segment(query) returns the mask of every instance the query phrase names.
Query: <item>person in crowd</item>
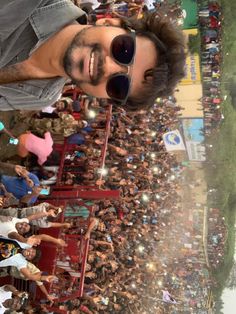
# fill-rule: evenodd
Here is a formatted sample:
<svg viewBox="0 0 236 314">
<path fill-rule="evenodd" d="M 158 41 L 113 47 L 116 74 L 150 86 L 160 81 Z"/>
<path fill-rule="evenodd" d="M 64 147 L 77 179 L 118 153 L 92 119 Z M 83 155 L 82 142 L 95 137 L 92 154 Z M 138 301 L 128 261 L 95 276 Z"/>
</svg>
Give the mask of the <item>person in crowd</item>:
<svg viewBox="0 0 236 314">
<path fill-rule="evenodd" d="M 59 112 L 63 112 L 72 113 L 73 109 L 73 102 L 71 98 L 69 97 L 61 97 L 56 103 L 51 106 L 46 107 L 41 110 L 41 111 L 36 113 L 33 117 L 36 118 L 40 119 L 45 118 L 51 118 L 51 119 L 60 117 L 58 115 Z"/>
<path fill-rule="evenodd" d="M 64 240 L 50 236 L 51 235 L 43 234 L 33 235 L 29 237 L 24 237 L 30 233 L 31 227 L 29 222 L 37 220 L 39 218 L 46 217 L 54 215 L 54 211 L 52 212 L 40 212 L 27 217 L 28 218 L 23 218 L 19 219 L 14 217 L 0 216 L 0 230 L 1 228 L 0 234 L 1 236 L 16 240 L 30 245 L 35 246 L 39 245 L 41 241 L 45 241 L 54 243 L 61 246 L 65 246 L 66 245 Z M 60 226 L 65 226 L 70 224 L 64 224 L 60 223 Z"/>
<path fill-rule="evenodd" d="M 100 19 L 97 26 L 77 24 L 76 19 L 84 14 L 83 11 L 67 0 L 61 6 L 61 1 L 45 0 L 40 2 L 28 0 L 14 1 L 7 3 L 1 0 L 0 23 L 1 50 L 0 79 L 1 110 L 25 109 L 34 110 L 53 104 L 57 101 L 65 83 L 69 78 L 76 82 L 84 92 L 99 98 L 108 98 L 133 110 L 142 106 L 152 105 L 158 96 L 164 96 L 172 93 L 176 85 L 184 75 L 185 51 L 185 43 L 181 32 L 171 21 L 157 13 L 147 13 L 140 19 Z M 122 41 L 122 49 L 117 49 Z M 22 45 L 25 53 L 20 53 Z M 44 58 L 44 63 L 40 62 Z"/>
<path fill-rule="evenodd" d="M 28 278 L 23 275 L 16 267 L 12 266 L 13 267 L 9 267 L 3 268 L 5 267 L 0 268 L 0 277 L 5 277 L 10 275 L 11 276 L 18 279 L 28 280 Z M 51 295 L 49 294 L 47 289 L 42 281 L 37 281 L 36 279 L 36 283 L 39 288 L 46 297 L 48 300 L 52 302 L 55 298 Z M 28 261 L 27 263 L 27 267 L 29 270 L 31 274 L 37 274 L 41 273 L 40 269 L 35 266 L 35 265 Z"/>
<path fill-rule="evenodd" d="M 21 292 L 14 287 L 13 285 L 7 284 L 8 285 L 1 286 L 0 289 L 0 313 L 2 314 L 6 312 L 7 310 L 11 310 L 11 312 L 16 311 L 22 310 L 26 305 L 23 299 L 22 299 L 26 294 L 23 292 Z"/>
<path fill-rule="evenodd" d="M 14 217 L 27 218 L 28 221 L 29 219 L 30 224 L 39 228 L 65 228 L 67 229 L 71 227 L 70 223 L 63 222 L 58 222 L 51 219 L 49 218 L 55 218 L 64 210 L 63 206 L 55 206 L 46 202 L 44 202 L 33 206 L 21 208 L 13 207 L 3 208 L 0 210 L 0 214 L 3 216 L 9 216 Z"/>
<path fill-rule="evenodd" d="M 166 289 L 170 295 L 178 296 L 178 301 L 172 311 L 181 313 L 183 304 L 189 304 L 194 312 L 205 312 L 205 302 L 210 286 L 216 284 L 208 273 L 202 247 L 202 209 L 205 205 L 195 201 L 197 190 L 202 183 L 200 178 L 194 178 L 192 173 L 183 196 L 180 192 L 183 176 L 190 166 L 188 161 L 179 162 L 173 153 L 167 153 L 163 141 L 163 134 L 179 127 L 178 119 L 181 115 L 181 108 L 174 97 L 158 98 L 152 108 L 147 112 L 140 110 L 134 113 L 119 107 L 115 108 L 110 125 L 111 130 L 104 169 L 107 173 L 100 176 L 99 161 L 104 143 L 104 131 L 89 132 L 88 137 L 78 138 L 76 133 L 75 143 L 68 144 L 62 174 L 58 172 L 57 184 L 65 182 L 76 189 L 76 183 L 94 185 L 94 181 L 103 188 L 120 190 L 120 198 L 116 200 L 93 200 L 92 204 L 87 200 L 70 200 L 66 205 L 64 216 L 69 228 L 61 231 L 62 236 L 68 243 L 68 247 L 58 247 L 55 261 L 56 273 L 60 281 L 50 284 L 50 295 L 54 297 L 54 307 L 41 306 L 37 309 L 40 314 L 49 311 L 66 311 L 70 313 L 126 313 L 127 309 L 134 313 L 152 312 L 158 314 L 163 314 L 170 309 L 163 298 L 162 290 Z M 220 104 L 222 100 L 219 83 L 220 73 L 219 63 L 221 56 L 219 51 L 209 51 L 207 44 L 221 43 L 216 36 L 221 32 L 217 27 L 217 33 L 213 32 L 214 38 L 203 41 L 203 47 L 207 51 L 202 55 L 204 96 L 201 100 L 203 105 L 205 121 L 205 132 L 210 134 L 219 121 L 221 114 Z M 209 213 L 209 224 L 207 244 L 210 266 L 217 269 L 222 262 L 227 235 L 224 219 L 217 208 L 210 208 Z M 82 49 L 77 47 L 72 49 L 73 61 L 93 60 L 95 67 L 90 64 L 89 69 L 96 74 L 99 52 L 95 50 L 91 58 L 77 59 L 77 49 Z M 100 128 L 105 128 L 104 118 L 105 108 L 97 107 L 98 103 L 96 103 L 95 121 L 99 123 Z M 83 270 L 85 273 L 84 295 L 79 300 L 75 297 L 81 284 Z M 151 14 L 145 14 L 136 24 L 135 29 L 142 27 L 144 20 Z M 211 186 L 207 192 L 211 198 L 217 190 Z M 94 113 L 86 109 L 86 117 L 94 118 Z M 81 261 L 86 257 L 87 245 L 89 245 L 86 266 Z M 182 12 L 177 2 L 173 11 Z M 111 22 L 106 19 L 106 29 L 111 28 Z M 71 299 L 65 302 L 59 302 L 60 298 Z M 82 111 L 78 119 L 85 119 Z M 81 140 L 84 144 L 80 147 L 76 146 Z M 76 76 L 81 73 L 74 73 L 72 64 L 72 74 Z M 133 63 L 136 77 L 136 61 Z M 131 83 L 131 99 L 134 95 Z M 135 37 L 139 42 L 140 33 Z M 86 47 L 84 54 L 91 48 Z M 213 17 L 218 19 L 218 13 Z M 74 134 L 70 139 L 74 140 Z"/>
<path fill-rule="evenodd" d="M 11 163 L 5 162 L 0 161 L 0 175 L 4 174 L 7 175 L 12 176 L 16 176 L 16 175 L 20 177 L 25 178 L 28 176 L 28 172 L 25 167 L 24 167 L 20 165 L 16 165 Z"/>
<path fill-rule="evenodd" d="M 25 170 L 24 170 L 21 177 L 4 175 L 1 175 L 0 181 L 1 183 L 1 190 L 0 195 L 14 196 L 13 197 L 20 203 L 28 204 L 32 204 L 35 203 L 43 187 L 40 184 L 40 182 L 37 176 Z"/>
<path fill-rule="evenodd" d="M 4 133 L 8 136 L 13 140 L 13 144 L 14 144 L 14 140 L 16 140 L 15 145 L 17 144 L 17 140 L 15 136 L 7 129 L 2 121 L 0 121 L 0 136 L 3 132 Z"/>
<path fill-rule="evenodd" d="M 17 145 L 18 155 L 23 158 L 24 158 L 28 156 L 30 152 L 38 157 L 38 163 L 39 165 L 43 165 L 46 161 L 49 155 L 52 153 L 53 149 L 53 140 L 51 136 L 51 133 L 47 131 L 43 134 L 43 138 L 41 138 L 28 131 L 27 133 L 21 134 L 18 138 L 18 147 Z"/>
<path fill-rule="evenodd" d="M 40 280 L 50 282 L 55 280 L 55 276 L 47 275 L 42 275 L 41 272 L 36 274 L 31 274 L 27 266 L 27 261 L 33 261 L 39 258 L 40 251 L 38 251 L 34 248 L 30 247 L 26 244 L 18 241 L 2 237 L 0 237 L 0 268 L 2 267 L 15 266 L 24 276 L 30 280 Z"/>
<path fill-rule="evenodd" d="M 36 133 L 41 135 L 45 132 L 49 132 L 49 130 L 52 135 L 62 135 L 65 137 L 67 137 L 75 133 L 79 130 L 82 129 L 87 126 L 87 122 L 83 120 L 76 120 L 72 115 L 68 113 L 67 113 L 62 112 L 58 113 L 58 118 L 45 118 L 39 119 L 31 118 L 29 122 L 29 126 L 32 131 Z"/>
</svg>

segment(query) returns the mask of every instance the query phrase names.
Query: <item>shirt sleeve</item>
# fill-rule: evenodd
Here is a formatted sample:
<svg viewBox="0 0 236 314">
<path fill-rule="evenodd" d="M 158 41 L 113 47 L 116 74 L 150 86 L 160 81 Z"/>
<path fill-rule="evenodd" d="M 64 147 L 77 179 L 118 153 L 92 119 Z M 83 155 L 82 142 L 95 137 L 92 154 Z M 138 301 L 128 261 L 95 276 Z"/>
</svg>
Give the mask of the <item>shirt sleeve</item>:
<svg viewBox="0 0 236 314">
<path fill-rule="evenodd" d="M 46 162 L 47 158 L 46 156 L 41 156 L 39 157 L 38 158 L 38 164 L 41 166 Z"/>
<path fill-rule="evenodd" d="M 9 37 L 12 33 L 16 29 L 25 21 L 28 16 L 30 16 L 35 9 L 39 5 L 40 1 L 41 0 L 10 0 L 8 1 L 4 0 L 0 0 L 0 41 L 3 41 Z"/>
<path fill-rule="evenodd" d="M 27 261 L 23 256 L 22 254 L 16 254 L 15 257 L 15 266 L 18 267 L 16 268 L 20 270 L 20 269 L 28 267 L 27 266 Z"/>
<path fill-rule="evenodd" d="M 48 146 L 49 145 L 50 146 L 51 145 L 52 146 L 53 145 L 53 141 L 51 135 L 51 133 L 50 132 L 46 132 L 44 135 L 45 140 Z"/>
<path fill-rule="evenodd" d="M 37 201 L 37 197 L 33 197 L 29 200 L 28 204 L 30 205 L 33 204 Z"/>
<path fill-rule="evenodd" d="M 28 175 L 31 180 L 33 181 L 35 186 L 39 186 L 40 184 L 40 182 L 37 176 L 32 173 L 28 173 L 30 174 Z"/>
<path fill-rule="evenodd" d="M 42 203 L 37 206 L 40 206 L 40 210 L 44 212 L 45 212 L 49 209 L 50 205 L 49 203 L 45 202 Z"/>
<path fill-rule="evenodd" d="M 57 177 L 58 176 L 55 176 L 51 177 L 47 180 L 42 180 L 40 181 L 41 185 L 51 185 L 56 183 Z"/>
<path fill-rule="evenodd" d="M 40 228 L 47 228 L 51 227 L 51 222 L 47 221 L 47 219 L 44 219 L 47 217 L 43 217 L 43 218 L 35 220 L 32 220 L 31 224 L 32 223 L 34 225 L 39 227 Z"/>
<path fill-rule="evenodd" d="M 44 283 L 40 281 L 36 281 L 37 286 L 42 286 L 43 284 Z"/>
<path fill-rule="evenodd" d="M 40 272 L 40 269 L 35 266 L 35 265 L 31 263 L 27 263 L 28 268 L 32 274 L 36 274 Z M 39 286 L 43 285 L 43 282 L 39 281 L 36 281 L 36 284 Z"/>
<path fill-rule="evenodd" d="M 27 261 L 23 256 L 23 255 L 19 253 L 11 257 L 1 261 L 0 263 L 0 267 L 14 266 L 19 270 L 27 267 Z"/>
</svg>

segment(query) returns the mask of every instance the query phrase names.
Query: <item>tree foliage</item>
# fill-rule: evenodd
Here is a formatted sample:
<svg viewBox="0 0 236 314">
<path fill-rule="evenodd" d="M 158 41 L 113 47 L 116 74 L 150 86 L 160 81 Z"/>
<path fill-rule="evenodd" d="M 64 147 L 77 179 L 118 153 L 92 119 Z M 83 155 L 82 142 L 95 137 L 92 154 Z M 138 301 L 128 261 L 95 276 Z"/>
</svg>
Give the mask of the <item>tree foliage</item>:
<svg viewBox="0 0 236 314">
<path fill-rule="evenodd" d="M 199 55 L 201 47 L 201 42 L 200 35 L 198 34 L 194 35 L 189 35 L 188 47 L 191 54 L 198 53 Z"/>
</svg>

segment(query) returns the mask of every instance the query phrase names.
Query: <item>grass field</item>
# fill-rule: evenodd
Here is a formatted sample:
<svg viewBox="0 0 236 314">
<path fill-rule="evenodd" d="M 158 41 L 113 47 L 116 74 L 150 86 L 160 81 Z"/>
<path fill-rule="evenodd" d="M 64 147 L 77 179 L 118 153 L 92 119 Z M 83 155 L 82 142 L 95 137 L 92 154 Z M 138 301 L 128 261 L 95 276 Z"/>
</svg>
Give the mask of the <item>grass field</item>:
<svg viewBox="0 0 236 314">
<path fill-rule="evenodd" d="M 221 0 L 224 19 L 223 18 L 222 45 L 222 75 L 221 79 L 222 83 L 222 91 L 223 95 L 228 95 L 227 99 L 222 105 L 224 117 L 225 117 L 219 132 L 208 140 L 214 144 L 214 150 L 209 155 L 209 159 L 217 166 L 217 172 L 213 167 L 213 173 L 210 168 L 208 173 L 212 180 L 212 184 L 221 189 L 221 203 L 223 206 L 227 204 L 229 199 L 236 196 L 236 111 L 232 106 L 228 88 L 230 83 L 235 78 L 236 80 L 236 22 L 235 18 L 236 10 L 236 1 L 232 0 Z"/>
<path fill-rule="evenodd" d="M 218 195 L 216 204 L 222 209 L 222 215 L 224 215 L 226 223 L 228 227 L 228 237 L 225 249 L 225 253 L 224 262 L 220 269 L 214 272 L 214 276 L 218 283 L 220 283 L 219 288 L 215 292 L 218 297 L 223 289 L 233 263 L 233 257 L 235 249 L 235 231 L 236 201 L 236 110 L 232 105 L 231 99 L 229 95 L 229 86 L 233 79 L 236 83 L 236 21 L 235 17 L 236 11 L 236 0 L 221 0 L 223 12 L 222 43 L 222 75 L 221 79 L 222 85 L 222 94 L 228 96 L 222 107 L 223 114 L 225 118 L 219 131 L 211 137 L 208 141 L 213 144 L 213 149 L 208 155 L 209 162 L 206 166 L 207 181 L 210 186 L 217 188 Z"/>
</svg>

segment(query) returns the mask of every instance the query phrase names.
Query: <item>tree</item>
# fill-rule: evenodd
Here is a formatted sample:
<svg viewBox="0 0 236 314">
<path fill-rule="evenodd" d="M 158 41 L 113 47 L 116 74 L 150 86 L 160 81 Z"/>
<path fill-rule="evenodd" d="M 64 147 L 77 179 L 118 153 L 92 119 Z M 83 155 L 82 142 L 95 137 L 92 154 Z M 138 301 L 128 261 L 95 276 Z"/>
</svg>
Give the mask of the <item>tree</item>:
<svg viewBox="0 0 236 314">
<path fill-rule="evenodd" d="M 189 35 L 188 45 L 190 53 L 192 54 L 197 53 L 199 54 L 200 53 L 201 45 L 201 39 L 199 33 L 195 35 Z"/>
</svg>

